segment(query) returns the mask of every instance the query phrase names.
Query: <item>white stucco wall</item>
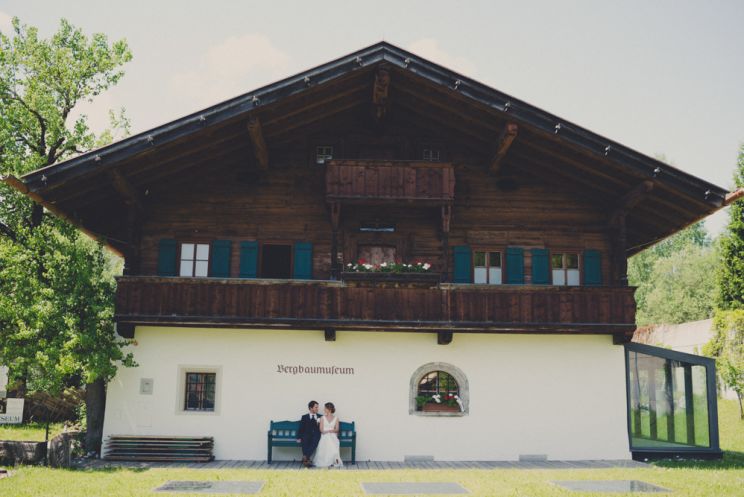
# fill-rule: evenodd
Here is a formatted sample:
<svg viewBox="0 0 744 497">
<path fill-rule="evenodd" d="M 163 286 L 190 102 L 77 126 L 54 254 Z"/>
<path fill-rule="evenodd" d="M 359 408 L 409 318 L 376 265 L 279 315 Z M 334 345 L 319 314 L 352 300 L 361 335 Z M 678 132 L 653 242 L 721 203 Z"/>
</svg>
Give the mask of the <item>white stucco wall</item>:
<svg viewBox="0 0 744 497">
<path fill-rule="evenodd" d="M 137 327 L 133 349 L 139 368 L 121 369 L 108 388 L 104 436 L 119 434 L 215 436 L 215 454 L 218 459 L 266 459 L 266 436 L 270 420 L 299 419 L 310 399 L 335 402 L 340 419 L 356 422 L 358 434 L 357 460 L 401 460 L 408 455 L 427 455 L 439 460 L 517 460 L 520 454 L 546 454 L 550 460 L 629 458 L 626 423 L 625 380 L 623 346 L 613 345 L 610 336 L 577 336 L 456 334 L 451 345 L 437 345 L 434 333 L 338 332 L 336 342 L 326 342 L 320 331 L 249 330 Z M 409 378 L 421 364 L 444 361 L 458 367 L 468 378 L 470 389 L 470 415 L 454 418 L 421 417 L 409 414 Z M 184 413 L 179 402 L 179 366 L 221 367 L 216 414 Z M 288 365 L 352 367 L 355 375 L 296 375 L 277 372 L 277 365 Z M 274 459 L 299 458 L 299 450 L 274 449 Z M 139 394 L 141 378 L 153 378 L 153 395 Z"/>
</svg>

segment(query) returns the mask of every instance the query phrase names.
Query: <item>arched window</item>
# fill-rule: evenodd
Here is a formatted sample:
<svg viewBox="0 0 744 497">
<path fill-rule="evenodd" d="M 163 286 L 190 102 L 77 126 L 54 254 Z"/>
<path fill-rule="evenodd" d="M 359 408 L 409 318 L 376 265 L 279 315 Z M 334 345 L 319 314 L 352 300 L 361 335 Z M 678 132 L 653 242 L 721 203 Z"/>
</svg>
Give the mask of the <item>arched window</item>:
<svg viewBox="0 0 744 497">
<path fill-rule="evenodd" d="M 457 367 L 444 363 L 429 363 L 417 369 L 411 378 L 409 413 L 417 415 L 450 416 L 461 416 L 468 413 L 469 405 L 469 397 L 467 380 L 464 374 Z"/>
</svg>

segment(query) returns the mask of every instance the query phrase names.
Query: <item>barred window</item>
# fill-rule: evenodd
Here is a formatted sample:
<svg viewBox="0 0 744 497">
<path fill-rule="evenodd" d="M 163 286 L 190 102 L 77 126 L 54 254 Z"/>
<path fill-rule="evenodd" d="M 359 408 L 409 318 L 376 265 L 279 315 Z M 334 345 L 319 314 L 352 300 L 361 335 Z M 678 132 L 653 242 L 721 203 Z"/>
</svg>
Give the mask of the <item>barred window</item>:
<svg viewBox="0 0 744 497">
<path fill-rule="evenodd" d="M 216 373 L 188 372 L 186 374 L 184 411 L 214 411 L 215 407 Z"/>
<path fill-rule="evenodd" d="M 444 410 L 458 406 L 457 401 L 459 398 L 459 385 L 453 376 L 446 372 L 442 371 L 433 371 L 424 375 L 419 382 L 417 393 L 417 404 L 418 410 Z"/>
</svg>

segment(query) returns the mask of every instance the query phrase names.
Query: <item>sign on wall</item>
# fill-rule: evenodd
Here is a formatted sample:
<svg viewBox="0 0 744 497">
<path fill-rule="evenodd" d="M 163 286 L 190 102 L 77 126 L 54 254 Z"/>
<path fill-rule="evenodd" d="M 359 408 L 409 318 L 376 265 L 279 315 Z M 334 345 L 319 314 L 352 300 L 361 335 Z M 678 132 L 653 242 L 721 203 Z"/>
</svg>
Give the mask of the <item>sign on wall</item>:
<svg viewBox="0 0 744 497">
<path fill-rule="evenodd" d="M 0 402 L 0 406 L 4 403 L 4 412 L 0 412 L 0 424 L 18 424 L 22 423 L 23 417 L 23 410 L 25 399 L 7 398 Z"/>
</svg>

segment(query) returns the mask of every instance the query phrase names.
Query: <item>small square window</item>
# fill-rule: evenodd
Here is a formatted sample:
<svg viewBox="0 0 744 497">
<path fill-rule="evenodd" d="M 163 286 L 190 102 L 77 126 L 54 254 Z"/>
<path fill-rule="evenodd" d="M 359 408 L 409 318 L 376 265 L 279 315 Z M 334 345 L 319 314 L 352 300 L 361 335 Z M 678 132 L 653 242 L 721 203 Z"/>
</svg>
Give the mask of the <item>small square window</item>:
<svg viewBox="0 0 744 497">
<path fill-rule="evenodd" d="M 316 164 L 321 165 L 332 159 L 333 159 L 333 147 L 326 145 L 324 146 L 316 146 Z"/>
<path fill-rule="evenodd" d="M 184 410 L 189 411 L 215 411 L 216 380 L 216 373 L 191 372 L 187 372 L 186 376 L 184 402 Z"/>
<path fill-rule="evenodd" d="M 210 244 L 181 243 L 181 247 L 180 268 L 179 275 L 189 277 L 208 277 L 209 255 Z"/>
<path fill-rule="evenodd" d="M 575 253 L 553 253 L 551 256 L 552 280 L 554 285 L 566 286 L 576 286 L 580 285 L 579 256 Z"/>
<path fill-rule="evenodd" d="M 502 277 L 501 252 L 493 252 L 475 251 L 473 254 L 473 282 L 476 284 L 502 284 Z"/>
<path fill-rule="evenodd" d="M 424 160 L 436 162 L 440 161 L 440 150 L 431 148 L 424 148 L 422 156 Z"/>
</svg>

